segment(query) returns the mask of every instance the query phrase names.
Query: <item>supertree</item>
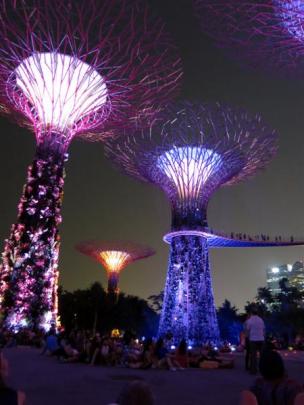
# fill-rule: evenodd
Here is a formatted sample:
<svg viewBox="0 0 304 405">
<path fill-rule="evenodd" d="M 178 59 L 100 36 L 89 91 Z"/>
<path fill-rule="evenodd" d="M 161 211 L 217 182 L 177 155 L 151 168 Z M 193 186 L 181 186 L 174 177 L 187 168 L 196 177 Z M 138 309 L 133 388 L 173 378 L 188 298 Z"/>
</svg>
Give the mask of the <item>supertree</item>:
<svg viewBox="0 0 304 405">
<path fill-rule="evenodd" d="M 163 306 L 159 330 L 160 335 L 170 331 L 177 342 L 184 338 L 193 344 L 200 344 L 204 342 L 218 342 L 219 336 L 211 279 L 208 249 L 208 241 L 213 235 L 208 235 L 207 206 L 211 196 L 217 189 L 225 185 L 232 185 L 254 174 L 268 163 L 276 151 L 276 137 L 274 131 L 268 128 L 258 115 L 251 116 L 244 111 L 217 104 L 193 104 L 185 101 L 168 108 L 166 112 L 166 121 L 151 126 L 149 130 L 145 130 L 115 139 L 106 141 L 106 155 L 125 173 L 144 181 L 153 183 L 162 189 L 170 199 L 172 210 L 172 230 L 163 239 L 170 244 L 170 254 Z"/>
<path fill-rule="evenodd" d="M 126 266 L 135 261 L 141 259 L 151 256 L 155 254 L 154 250 L 145 246 L 129 242 L 113 241 L 114 242 L 102 241 L 88 241 L 79 243 L 76 247 L 78 251 L 93 258 L 103 265 L 103 266 L 107 272 L 108 282 L 108 294 L 116 296 L 119 292 L 118 286 L 120 273 Z"/>
<path fill-rule="evenodd" d="M 27 180 L 18 208 L 18 218 L 5 245 L 0 280 L 1 311 L 4 317 L 5 326 L 15 330 L 25 327 L 47 329 L 57 321 L 57 294 L 59 241 L 58 226 L 61 221 L 61 209 L 64 179 L 64 164 L 67 159 L 68 148 L 73 138 L 80 137 L 86 140 L 103 140 L 112 135 L 114 130 L 122 126 L 143 125 L 151 120 L 164 103 L 174 95 L 181 75 L 180 60 L 161 20 L 155 17 L 141 0 L 77 0 L 73 1 L 59 0 L 0 0 L 0 100 L 3 110 L 13 116 L 19 124 L 27 126 L 34 132 L 37 144 L 36 153 L 32 164 L 29 168 Z"/>
<path fill-rule="evenodd" d="M 219 46 L 227 50 L 230 56 L 251 67 L 270 71 L 272 73 L 279 73 L 303 78 L 304 58 L 304 3 L 300 0 L 253 0 L 249 1 L 237 0 L 193 0 L 196 12 L 201 22 L 202 30 L 212 37 Z"/>
</svg>

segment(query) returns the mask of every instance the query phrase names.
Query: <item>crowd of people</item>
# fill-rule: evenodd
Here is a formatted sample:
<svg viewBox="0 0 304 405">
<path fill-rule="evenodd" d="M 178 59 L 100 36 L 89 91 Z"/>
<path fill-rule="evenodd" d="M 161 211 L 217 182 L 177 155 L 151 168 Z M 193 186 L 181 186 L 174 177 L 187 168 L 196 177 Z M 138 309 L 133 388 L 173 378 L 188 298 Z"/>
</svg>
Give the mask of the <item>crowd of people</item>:
<svg viewBox="0 0 304 405">
<path fill-rule="evenodd" d="M 233 239 L 248 241 L 253 242 L 273 242 L 278 243 L 285 242 L 289 242 L 293 243 L 294 241 L 294 236 L 291 235 L 289 238 L 284 238 L 280 235 L 272 237 L 266 234 L 257 234 L 253 236 L 245 233 L 237 233 L 231 232 L 230 234 L 230 238 Z M 221 234 L 221 236 L 228 237 L 228 235 L 226 234 Z"/>
<path fill-rule="evenodd" d="M 295 239 L 293 235 L 284 238 L 280 235 L 274 236 L 272 237 L 267 234 L 261 234 L 251 235 L 247 233 L 235 232 L 230 232 L 232 233 L 228 234 L 225 232 L 216 230 L 215 232 L 212 228 L 206 227 L 205 229 L 208 233 L 220 236 L 227 238 L 252 242 L 273 242 L 278 243 L 285 242 L 289 242 L 294 243 Z"/>
<path fill-rule="evenodd" d="M 222 237 L 224 238 L 244 241 L 253 242 L 261 242 L 284 243 L 292 243 L 299 240 L 292 235 L 285 237 L 280 236 L 282 235 L 270 236 L 271 235 L 260 233 L 262 234 L 251 235 L 247 233 L 237 232 L 232 232 L 228 233 L 223 231 L 215 230 L 207 226 L 203 226 L 203 229 L 200 225 L 195 228 L 197 231 L 203 231 L 209 234 Z M 186 229 L 186 227 L 181 225 L 181 230 Z"/>
<path fill-rule="evenodd" d="M 200 347 L 192 347 L 183 339 L 175 346 L 173 336 L 169 333 L 157 340 L 146 338 L 138 339 L 136 335 L 127 331 L 122 335 L 116 330 L 106 336 L 86 330 L 80 330 L 74 329 L 69 332 L 62 330 L 58 332 L 53 328 L 45 335 L 28 330 L 24 330 L 16 334 L 6 331 L 0 331 L 0 348 L 9 348 L 20 345 L 36 346 L 41 356 L 47 356 L 49 361 L 55 361 L 65 363 L 82 363 L 93 366 L 116 367 L 122 367 L 145 370 L 152 369 L 163 369 L 175 371 L 193 368 L 213 369 L 234 367 L 234 358 L 231 354 L 234 347 L 227 343 L 223 344 L 219 349 L 211 344 L 205 344 Z M 265 323 L 258 313 L 258 307 L 252 306 L 245 322 L 239 347 L 234 350 L 245 350 L 245 369 L 253 375 L 260 374 L 251 387 L 241 393 L 240 400 L 240 405 L 304 405 L 304 392 L 303 385 L 297 381 L 288 377 L 283 360 L 273 342 L 266 341 Z M 116 404 L 135 405 L 146 405 L 155 403 L 151 389 L 148 385 L 138 381 L 127 386 L 118 397 Z M 0 351 L 0 405 L 25 405 L 25 394 L 7 386 L 5 382 L 7 371 L 7 364 Z M 296 343 L 300 346 L 304 342 L 298 338 Z"/>
<path fill-rule="evenodd" d="M 172 336 L 168 334 L 156 341 L 150 338 L 139 340 L 132 333 L 126 332 L 122 337 L 103 335 L 96 333 L 93 336 L 89 331 L 75 330 L 68 334 L 64 333 L 57 334 L 52 328 L 45 338 L 41 354 L 47 354 L 63 362 L 81 362 L 93 365 L 97 365 L 127 367 L 135 369 L 147 369 L 151 368 L 160 369 L 167 369 L 172 371 L 183 370 L 188 367 L 213 368 L 232 368 L 234 365 L 233 360 L 223 353 L 216 350 L 210 345 L 205 345 L 199 348 L 194 348 L 187 346 L 186 340 L 182 340 L 176 347 L 173 343 Z M 223 352 L 227 352 L 227 347 L 223 350 Z"/>
<path fill-rule="evenodd" d="M 22 344 L 37 346 L 40 350 L 40 355 L 47 356 L 54 361 L 67 363 L 80 362 L 93 366 L 102 365 L 108 367 L 126 367 L 134 369 L 165 369 L 173 371 L 182 370 L 189 368 L 234 368 L 234 362 L 230 344 L 224 344 L 220 350 L 210 345 L 193 348 L 183 340 L 176 347 L 173 343 L 173 337 L 169 333 L 156 341 L 152 339 L 138 339 L 130 331 L 121 336 L 117 333 L 110 335 L 93 334 L 89 331 L 79 330 L 72 330 L 69 334 L 64 331 L 57 333 L 54 327 L 45 336 L 28 331 L 15 335 L 8 333 L 0 333 L 0 345 L 7 348 Z M 258 314 L 256 308 L 253 308 L 244 324 L 244 331 L 241 343 L 245 350 L 245 369 L 254 374 L 261 373 L 251 387 L 240 394 L 240 405 L 304 405 L 304 392 L 303 385 L 292 379 L 288 378 L 282 357 L 274 347 L 265 343 L 265 325 L 263 320 Z M 120 393 L 116 403 L 128 405 L 155 404 L 150 386 L 142 382 L 132 382 Z M 5 383 L 5 376 L 7 372 L 7 365 L 1 353 L 0 358 L 0 405 L 25 405 L 25 394 L 9 388 Z"/>
</svg>

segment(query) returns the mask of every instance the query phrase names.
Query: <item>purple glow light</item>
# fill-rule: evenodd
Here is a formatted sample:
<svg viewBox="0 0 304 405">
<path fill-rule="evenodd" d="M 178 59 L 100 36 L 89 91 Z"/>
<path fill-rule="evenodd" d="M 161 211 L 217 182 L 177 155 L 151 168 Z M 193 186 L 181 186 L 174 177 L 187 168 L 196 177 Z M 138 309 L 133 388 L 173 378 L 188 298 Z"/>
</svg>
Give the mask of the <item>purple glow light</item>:
<svg viewBox="0 0 304 405">
<path fill-rule="evenodd" d="M 209 239 L 216 238 L 217 236 L 204 231 L 194 230 L 185 230 L 187 229 L 183 230 L 171 232 L 170 232 L 164 235 L 163 240 L 165 242 L 169 244 L 172 242 L 173 238 L 180 236 L 199 236 L 209 240 Z"/>
<path fill-rule="evenodd" d="M 302 0 L 273 0 L 276 7 L 275 11 L 278 17 L 282 22 L 282 24 L 293 37 L 302 42 L 304 41 L 304 4 Z"/>
<path fill-rule="evenodd" d="M 186 102 L 181 102 L 174 105 L 170 105 L 159 122 L 153 123 L 149 130 L 142 129 L 132 133 L 128 130 L 124 131 L 119 138 L 109 139 L 105 146 L 105 153 L 123 172 L 144 181 L 153 183 L 163 189 L 172 204 L 172 230 L 206 228 L 206 212 L 209 200 L 214 192 L 220 187 L 235 184 L 243 179 L 251 176 L 264 167 L 276 152 L 276 138 L 273 130 L 267 127 L 259 115 L 250 115 L 246 111 L 216 104 L 202 104 Z"/>
</svg>

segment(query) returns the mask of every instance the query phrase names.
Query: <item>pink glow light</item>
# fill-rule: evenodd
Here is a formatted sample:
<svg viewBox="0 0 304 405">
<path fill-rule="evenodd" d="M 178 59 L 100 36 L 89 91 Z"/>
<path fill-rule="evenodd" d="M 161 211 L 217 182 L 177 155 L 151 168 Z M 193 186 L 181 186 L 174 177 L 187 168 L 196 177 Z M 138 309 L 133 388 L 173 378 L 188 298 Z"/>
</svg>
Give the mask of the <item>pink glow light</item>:
<svg viewBox="0 0 304 405">
<path fill-rule="evenodd" d="M 35 133 L 39 143 L 42 132 L 61 133 L 64 142 L 68 144 L 75 135 L 92 140 L 101 140 L 113 134 L 117 127 L 132 127 L 149 123 L 159 111 L 176 93 L 182 73 L 180 59 L 161 19 L 154 15 L 144 0 L 104 0 L 100 2 L 96 0 L 76 1 L 54 0 L 30 0 L 14 2 L 10 0 L 0 0 L 0 60 L 0 100 L 5 112 L 12 113 L 19 123 L 29 126 Z"/>
<path fill-rule="evenodd" d="M 55 131 L 73 133 L 79 124 L 79 121 L 84 118 L 103 107 L 107 100 L 107 87 L 103 78 L 94 68 L 75 57 L 54 52 L 52 53 L 36 53 L 21 62 L 14 72 L 16 79 L 16 85 L 22 92 L 19 97 L 14 96 L 13 100 L 18 104 L 21 102 L 19 98 L 27 98 L 28 107 L 25 111 L 29 118 L 34 122 L 39 122 L 41 132 L 47 130 L 50 126 Z"/>
</svg>

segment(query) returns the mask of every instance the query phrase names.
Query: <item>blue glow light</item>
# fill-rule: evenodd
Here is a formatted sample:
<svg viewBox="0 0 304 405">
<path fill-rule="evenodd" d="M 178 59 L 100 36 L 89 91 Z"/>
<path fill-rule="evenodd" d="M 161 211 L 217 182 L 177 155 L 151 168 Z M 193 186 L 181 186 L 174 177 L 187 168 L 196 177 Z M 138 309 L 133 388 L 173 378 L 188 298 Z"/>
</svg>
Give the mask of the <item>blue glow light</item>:
<svg viewBox="0 0 304 405">
<path fill-rule="evenodd" d="M 209 343 L 218 344 L 219 340 L 219 332 L 213 294 L 209 264 L 209 258 L 207 240 L 200 236 L 191 235 L 185 236 L 184 235 L 174 237 L 171 242 L 170 255 L 168 273 L 165 290 L 164 303 L 160 321 L 159 334 L 161 336 L 171 332 L 173 336 L 174 344 L 177 345 L 183 338 L 194 346 L 198 346 L 204 343 Z"/>
<path fill-rule="evenodd" d="M 180 199 L 194 198 L 195 199 L 199 198 L 200 191 L 214 171 L 216 167 L 221 166 L 221 158 L 215 151 L 202 147 L 189 146 L 179 147 L 173 146 L 173 148 L 165 152 L 158 158 L 157 165 L 175 185 Z"/>
</svg>

